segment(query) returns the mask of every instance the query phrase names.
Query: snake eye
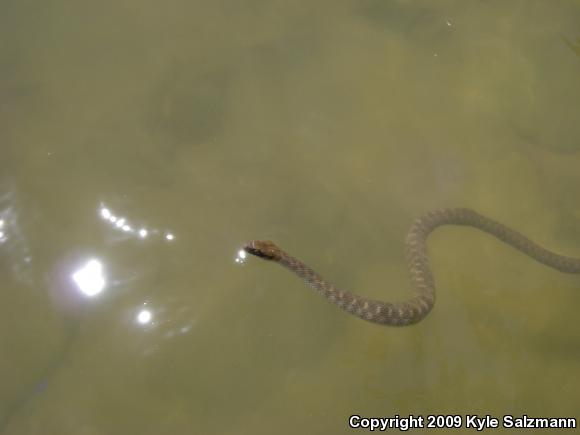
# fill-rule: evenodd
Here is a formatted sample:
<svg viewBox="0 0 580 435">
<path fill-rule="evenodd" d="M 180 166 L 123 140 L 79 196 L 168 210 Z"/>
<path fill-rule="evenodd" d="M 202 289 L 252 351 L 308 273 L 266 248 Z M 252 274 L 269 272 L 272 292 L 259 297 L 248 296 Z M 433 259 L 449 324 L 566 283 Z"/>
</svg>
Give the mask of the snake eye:
<svg viewBox="0 0 580 435">
<path fill-rule="evenodd" d="M 259 250 L 254 247 L 254 241 L 243 244 L 245 245 L 241 248 L 248 253 L 256 256 L 260 256 L 259 251 Z"/>
</svg>

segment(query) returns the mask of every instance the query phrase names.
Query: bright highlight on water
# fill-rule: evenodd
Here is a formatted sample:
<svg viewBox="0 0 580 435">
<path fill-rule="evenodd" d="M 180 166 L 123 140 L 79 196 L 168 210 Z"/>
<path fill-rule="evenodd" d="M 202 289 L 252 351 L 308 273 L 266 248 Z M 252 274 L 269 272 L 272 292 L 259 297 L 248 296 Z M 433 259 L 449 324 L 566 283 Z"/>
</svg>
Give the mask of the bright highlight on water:
<svg viewBox="0 0 580 435">
<path fill-rule="evenodd" d="M 85 295 L 89 297 L 95 296 L 102 292 L 105 287 L 106 283 L 101 262 L 95 259 L 91 259 L 82 267 L 72 274 L 72 278 L 80 291 Z"/>
</svg>

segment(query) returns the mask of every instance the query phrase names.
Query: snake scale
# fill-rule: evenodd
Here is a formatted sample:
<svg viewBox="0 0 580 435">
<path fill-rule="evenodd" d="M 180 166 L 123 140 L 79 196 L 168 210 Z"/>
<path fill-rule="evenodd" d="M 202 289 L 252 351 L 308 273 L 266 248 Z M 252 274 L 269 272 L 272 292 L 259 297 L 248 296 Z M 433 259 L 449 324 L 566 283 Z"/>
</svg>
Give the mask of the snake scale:
<svg viewBox="0 0 580 435">
<path fill-rule="evenodd" d="M 409 300 L 401 302 L 386 302 L 368 299 L 338 288 L 301 261 L 287 253 L 270 241 L 252 240 L 243 246 L 243 250 L 258 257 L 276 262 L 293 272 L 324 297 L 349 313 L 368 321 L 389 326 L 405 326 L 414 324 L 425 318 L 434 306 L 435 300 L 435 281 L 429 266 L 426 241 L 430 233 L 438 227 L 445 225 L 471 226 L 492 235 L 537 261 L 565 273 L 580 273 L 580 259 L 559 255 L 544 248 L 518 232 L 492 219 L 466 208 L 451 208 L 431 211 L 418 218 L 413 222 L 406 238 L 406 255 L 413 295 Z"/>
</svg>

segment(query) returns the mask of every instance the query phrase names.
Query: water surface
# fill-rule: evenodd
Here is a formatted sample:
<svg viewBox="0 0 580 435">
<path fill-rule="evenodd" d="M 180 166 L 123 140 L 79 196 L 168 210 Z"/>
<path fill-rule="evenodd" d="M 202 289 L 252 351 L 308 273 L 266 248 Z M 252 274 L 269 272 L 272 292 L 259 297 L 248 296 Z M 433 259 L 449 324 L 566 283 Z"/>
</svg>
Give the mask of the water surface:
<svg viewBox="0 0 580 435">
<path fill-rule="evenodd" d="M 404 236 L 413 218 L 434 207 L 468 206 L 510 225 L 558 252 L 580 256 L 580 123 L 579 6 L 573 2 L 337 1 L 262 2 L 139 2 L 128 0 L 93 4 L 64 2 L 11 2 L 0 16 L 0 276 L 3 284 L 0 294 L 0 434 L 240 434 L 351 433 L 347 418 L 354 413 L 368 416 L 472 414 L 580 417 L 579 279 L 544 267 L 470 228 L 439 229 L 429 241 L 438 289 L 436 308 L 423 323 L 404 329 L 379 327 L 348 316 L 316 295 L 285 270 L 258 261 L 234 262 L 239 245 L 251 238 L 271 238 L 342 286 L 378 299 L 406 298 L 409 289 L 403 251 Z M 89 278 L 82 293 L 72 275 L 82 269 Z M 84 269 L 92 258 L 100 267 Z"/>
</svg>

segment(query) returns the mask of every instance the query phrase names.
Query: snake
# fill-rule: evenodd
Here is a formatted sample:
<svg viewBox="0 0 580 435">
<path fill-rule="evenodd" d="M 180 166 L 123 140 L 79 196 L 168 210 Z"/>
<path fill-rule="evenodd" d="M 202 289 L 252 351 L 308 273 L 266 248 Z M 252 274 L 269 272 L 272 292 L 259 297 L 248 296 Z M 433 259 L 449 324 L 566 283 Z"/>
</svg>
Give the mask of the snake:
<svg viewBox="0 0 580 435">
<path fill-rule="evenodd" d="M 473 227 L 493 236 L 538 262 L 562 272 L 574 274 L 580 273 L 580 259 L 557 254 L 541 246 L 519 232 L 501 223 L 467 208 L 446 208 L 429 211 L 413 221 L 405 240 L 405 252 L 413 295 L 408 300 L 397 302 L 388 302 L 366 298 L 339 288 L 324 278 L 303 262 L 284 251 L 270 240 L 253 240 L 244 244 L 241 250 L 252 255 L 279 264 L 292 272 L 328 300 L 350 314 L 370 322 L 390 326 L 406 326 L 418 323 L 430 313 L 435 303 L 436 287 L 434 278 L 430 268 L 427 247 L 428 236 L 438 227 L 448 225 Z"/>
</svg>

